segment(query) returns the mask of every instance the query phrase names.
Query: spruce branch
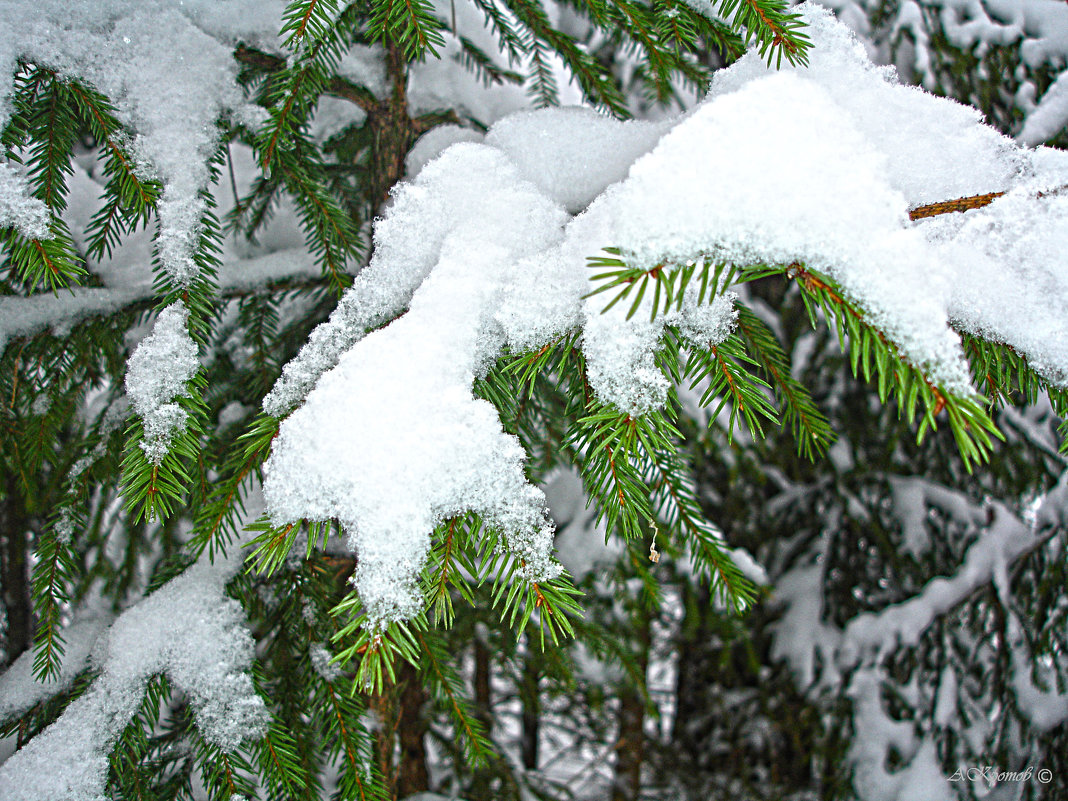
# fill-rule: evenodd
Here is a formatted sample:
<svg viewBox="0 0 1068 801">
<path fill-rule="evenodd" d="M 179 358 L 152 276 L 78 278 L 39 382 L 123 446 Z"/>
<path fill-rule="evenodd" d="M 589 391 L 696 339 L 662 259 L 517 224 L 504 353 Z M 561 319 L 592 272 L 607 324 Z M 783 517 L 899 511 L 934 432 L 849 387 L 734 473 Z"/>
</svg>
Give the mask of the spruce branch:
<svg viewBox="0 0 1068 801">
<path fill-rule="evenodd" d="M 53 681 L 59 678 L 62 659 L 64 655 L 64 639 L 60 630 L 62 611 L 70 599 L 69 588 L 73 582 L 76 566 L 76 560 L 69 543 L 65 542 L 52 530 L 48 530 L 42 536 L 37 546 L 32 578 L 32 589 L 37 625 L 34 634 L 34 652 L 33 675 L 40 681 Z"/>
<path fill-rule="evenodd" d="M 604 248 L 605 255 L 589 258 L 590 267 L 603 270 L 590 280 L 601 282 L 588 293 L 587 297 L 622 286 L 605 310 L 629 295 L 635 286 L 639 288 L 627 316 L 632 316 L 640 307 L 648 284 L 655 285 L 651 316 L 668 312 L 673 304 L 680 309 L 688 287 L 700 283 L 698 303 L 713 299 L 735 283 L 743 283 L 763 278 L 784 277 L 797 281 L 813 327 L 819 327 L 819 310 L 834 327 L 842 348 L 849 356 L 854 375 L 878 379 L 879 397 L 885 402 L 893 392 L 910 424 L 915 420 L 916 401 L 923 399 L 925 410 L 919 423 L 918 438 L 937 426 L 936 417 L 944 411 L 967 468 L 988 458 L 993 439 L 1002 437 L 976 398 L 957 395 L 932 381 L 924 369 L 911 363 L 883 331 L 869 321 L 866 311 L 849 299 L 832 280 L 796 261 L 788 265 L 709 265 L 703 256 L 678 264 L 659 263 L 651 268 L 629 266 L 619 248 Z M 763 391 L 771 387 L 741 366 L 759 364 L 745 352 L 745 345 L 733 334 L 702 357 L 700 350 L 695 358 L 702 368 L 694 372 L 699 378 L 713 377 L 715 390 L 725 390 L 757 438 L 762 436 L 759 419 L 777 420 L 775 412 Z M 707 392 L 701 402 L 706 403 L 712 398 Z"/>
<path fill-rule="evenodd" d="M 803 31 L 804 24 L 798 14 L 790 12 L 788 4 L 782 0 L 722 0 L 718 3 L 721 14 L 730 20 L 732 29 L 744 31 L 743 38 L 747 46 L 751 38 L 755 40 L 761 57 L 780 66 L 784 55 L 790 64 L 808 65 L 807 50 L 812 44 Z"/>
<path fill-rule="evenodd" d="M 782 270 L 784 274 L 796 280 L 803 290 L 803 296 L 814 326 L 816 306 L 821 307 L 829 320 L 834 321 L 842 349 L 849 354 L 854 376 L 862 371 L 865 379 L 870 381 L 874 370 L 878 379 L 879 397 L 885 402 L 890 393 L 894 393 L 910 424 L 915 420 L 916 401 L 923 398 L 925 408 L 917 435 L 921 440 L 928 428 L 937 429 L 936 417 L 944 411 L 966 468 L 970 471 L 974 462 L 987 461 L 994 438 L 1004 439 L 976 397 L 960 396 L 933 382 L 924 370 L 912 364 L 879 328 L 870 323 L 862 310 L 844 297 L 841 291 L 827 278 L 795 262 Z"/>
<path fill-rule="evenodd" d="M 321 711 L 324 730 L 328 736 L 328 754 L 336 761 L 344 752 L 338 785 L 340 801 L 387 801 L 389 795 L 382 776 L 377 772 L 372 747 L 373 738 L 361 721 L 367 710 L 355 688 L 335 687 L 333 682 L 324 681 L 320 684 L 325 690 L 325 698 L 314 707 Z M 347 678 L 344 683 L 352 683 Z"/>
<path fill-rule="evenodd" d="M 379 39 L 385 43 L 394 42 L 402 48 L 407 61 L 420 61 L 428 55 L 438 57 L 438 49 L 446 44 L 442 34 L 445 25 L 436 16 L 433 6 L 425 0 L 372 0 L 368 25 L 368 33 L 372 39 Z"/>
<path fill-rule="evenodd" d="M 338 10 L 337 0 L 291 0 L 283 13 L 280 35 L 285 36 L 284 45 L 289 48 L 296 49 L 308 38 L 317 39 L 323 38 L 331 28 Z"/>
<path fill-rule="evenodd" d="M 828 421 L 816 406 L 808 389 L 792 376 L 788 357 L 772 331 L 748 306 L 736 300 L 737 326 L 757 364 L 768 378 L 778 400 L 784 419 L 790 423 L 802 455 L 813 461 L 824 453 L 835 437 Z"/>
<path fill-rule="evenodd" d="M 750 356 L 741 337 L 733 332 L 721 343 L 705 346 L 693 342 L 687 362 L 685 377 L 691 381 L 691 389 L 707 379 L 708 383 L 700 403 L 707 407 L 717 395 L 721 399 L 709 417 L 714 421 L 725 404 L 731 404 L 728 426 L 728 440 L 732 437 L 735 424 L 740 414 L 755 441 L 764 438 L 761 419 L 777 425 L 778 415 L 768 396 L 771 387 L 750 368 L 759 367 L 759 362 Z"/>
<path fill-rule="evenodd" d="M 262 414 L 253 421 L 248 430 L 237 439 L 221 472 L 225 478 L 214 483 L 214 488 L 199 507 L 194 519 L 193 534 L 189 544 L 190 549 L 198 555 L 207 547 L 213 560 L 216 552 L 223 552 L 237 534 L 237 523 L 244 510 L 244 493 L 252 484 L 269 452 L 271 443 L 278 432 L 279 420 Z M 286 555 L 275 556 L 268 546 L 262 555 L 265 563 L 276 566 Z"/>
<path fill-rule="evenodd" d="M 448 662 L 446 647 L 443 640 L 429 631 L 425 632 L 416 631 L 415 636 L 423 655 L 420 674 L 429 683 L 438 703 L 445 708 L 457 732 L 462 734 L 465 761 L 474 768 L 486 765 L 495 752 L 494 746 L 489 739 L 484 725 L 473 711 L 464 693 L 462 680 Z"/>
</svg>

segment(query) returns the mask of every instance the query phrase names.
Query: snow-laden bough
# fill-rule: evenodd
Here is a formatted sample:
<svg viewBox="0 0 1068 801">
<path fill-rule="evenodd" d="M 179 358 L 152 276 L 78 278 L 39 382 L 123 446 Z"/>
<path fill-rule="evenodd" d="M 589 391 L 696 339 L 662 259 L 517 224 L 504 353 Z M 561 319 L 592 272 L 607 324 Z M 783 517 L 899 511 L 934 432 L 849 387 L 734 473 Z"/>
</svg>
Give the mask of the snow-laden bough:
<svg viewBox="0 0 1068 801">
<path fill-rule="evenodd" d="M 375 254 L 334 313 L 285 371 L 264 405 L 268 414 L 286 415 L 266 466 L 265 497 L 274 524 L 337 518 L 357 555 L 356 589 L 376 626 L 409 617 L 421 607 L 416 585 L 435 524 L 471 510 L 500 530 L 532 581 L 557 574 L 543 494 L 524 479 L 522 449 L 472 387 L 502 352 L 538 349 L 580 328 L 591 388 L 600 400 L 638 416 L 664 404 L 669 383 L 653 361 L 666 324 L 679 325 L 715 345 L 733 324 L 729 301 L 698 308 L 692 299 L 670 316 L 640 313 L 628 320 L 622 303 L 603 316 L 604 297 L 590 297 L 588 260 L 612 245 L 632 264 L 682 263 L 702 258 L 741 265 L 802 263 L 833 278 L 907 360 L 950 392 L 973 395 L 959 332 L 995 338 L 1017 349 L 1053 385 L 1068 382 L 1068 279 L 1056 253 L 1068 236 L 1068 197 L 1055 190 L 1068 182 L 1068 157 L 1049 150 L 1028 151 L 984 124 L 977 111 L 899 83 L 892 70 L 873 66 L 850 33 L 821 8 L 803 5 L 814 44 L 808 67 L 770 70 L 754 52 L 717 74 L 705 101 L 668 124 L 618 122 L 584 109 L 554 109 L 509 116 L 493 127 L 483 142 L 454 144 L 393 193 L 393 203 L 374 231 Z M 912 223 L 907 210 L 923 203 L 993 191 L 1007 194 L 965 217 Z"/>
</svg>

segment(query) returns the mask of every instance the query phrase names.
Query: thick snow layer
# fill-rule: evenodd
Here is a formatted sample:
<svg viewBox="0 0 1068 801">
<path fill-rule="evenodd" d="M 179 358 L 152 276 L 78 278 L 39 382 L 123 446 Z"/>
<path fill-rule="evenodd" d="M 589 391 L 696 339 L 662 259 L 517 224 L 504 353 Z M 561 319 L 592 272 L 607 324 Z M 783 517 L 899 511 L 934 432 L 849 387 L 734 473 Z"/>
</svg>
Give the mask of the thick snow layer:
<svg viewBox="0 0 1068 801">
<path fill-rule="evenodd" d="M 196 345 L 191 338 L 186 327 L 188 312 L 182 305 L 175 304 L 161 311 L 149 336 L 143 340 L 130 358 L 125 382 L 127 394 L 144 427 L 144 436 L 141 447 L 149 461 L 158 464 L 166 453 L 171 439 L 185 428 L 187 414 L 173 399 L 185 393 L 185 385 L 193 377 L 199 364 Z"/>
<path fill-rule="evenodd" d="M 214 565 L 206 559 L 123 613 L 95 644 L 94 655 L 100 674 L 87 692 L 66 709 L 59 719 L 0 766 L 0 797 L 7 801 L 81 801 L 103 797 L 110 749 L 138 708 L 150 677 L 164 672 L 174 687 L 189 697 L 199 728 L 207 740 L 227 751 L 234 751 L 243 739 L 261 736 L 264 730 L 268 713 L 247 672 L 254 655 L 254 643 L 246 628 L 241 604 L 226 596 L 223 588 L 240 566 L 243 554 L 235 548 L 228 558 L 217 558 Z"/>
<path fill-rule="evenodd" d="M 1068 204 L 1055 189 L 1067 177 L 1063 159 L 1026 150 L 982 124 L 977 111 L 899 84 L 891 70 L 873 67 L 850 33 L 824 10 L 802 4 L 814 45 L 810 68 L 773 71 L 753 52 L 717 75 L 707 101 L 663 126 L 613 121 L 581 108 L 528 111 L 500 120 L 481 144 L 458 143 L 424 165 L 413 180 L 394 189 L 392 204 L 374 228 L 374 256 L 327 323 L 319 327 L 265 400 L 264 410 L 280 417 L 304 403 L 282 426 L 266 469 L 267 506 L 276 523 L 339 517 L 360 557 L 356 580 L 364 602 L 380 622 L 409 615 L 419 606 L 414 585 L 435 523 L 466 510 L 480 511 L 506 530 L 540 576 L 551 572 L 541 494 L 522 480 L 522 454 L 487 405 L 471 396 L 472 382 L 503 350 L 538 349 L 579 328 L 594 394 L 629 414 L 642 415 L 663 404 L 669 383 L 654 361 L 666 323 L 709 345 L 722 340 L 734 326 L 730 296 L 702 309 L 692 303 L 650 322 L 651 292 L 630 321 L 623 303 L 604 315 L 605 296 L 582 299 L 590 290 L 588 259 L 615 245 L 638 268 L 707 259 L 744 264 L 804 264 L 830 275 L 909 360 L 949 391 L 973 392 L 956 328 L 1012 343 L 1052 382 L 1068 381 L 1063 321 L 1068 318 L 1068 291 L 1055 258 L 1068 230 Z M 907 211 L 917 204 L 991 191 L 1010 192 L 986 210 L 911 224 Z"/>
<path fill-rule="evenodd" d="M 384 269 L 391 258 L 415 271 L 435 267 L 411 298 L 408 313 L 360 341 L 319 382 L 302 407 L 285 420 L 266 466 L 265 494 L 274 521 L 338 518 L 344 525 L 359 559 L 354 580 L 372 618 L 380 622 L 410 616 L 421 607 L 415 580 L 427 553 L 431 528 L 446 517 L 471 509 L 508 535 L 509 548 L 524 560 L 530 578 L 547 578 L 559 571 L 549 558 L 552 543 L 543 494 L 524 480 L 522 449 L 516 439 L 504 433 L 491 404 L 472 397 L 472 380 L 486 369 L 503 343 L 492 314 L 518 254 L 542 249 L 558 238 L 567 215 L 520 177 L 500 151 L 481 145 L 461 144 L 426 168 L 407 191 L 402 190 L 375 235 L 381 244 L 367 273 L 375 270 L 396 282 L 381 298 L 388 304 L 412 279 Z M 444 185 L 449 208 L 445 219 L 425 215 L 422 200 Z M 390 231 L 408 247 L 381 238 Z"/>
<path fill-rule="evenodd" d="M 487 134 L 485 142 L 504 151 L 524 176 L 530 180 L 543 192 L 558 201 L 571 213 L 580 212 L 609 185 L 624 178 L 631 162 L 651 148 L 664 132 L 666 126 L 642 121 L 622 122 L 582 107 L 565 107 L 515 113 L 498 122 Z"/>
<path fill-rule="evenodd" d="M 1044 196 L 1036 196 L 1046 186 L 1034 182 L 994 201 L 990 206 L 967 215 L 955 215 L 931 222 L 928 237 L 944 255 L 945 262 L 954 266 L 953 292 L 948 307 L 950 317 L 958 328 L 1007 344 L 1027 356 L 1032 367 L 1056 385 L 1068 387 L 1068 272 L 1065 268 L 1064 245 L 1068 240 L 1068 193 L 1054 189 Z"/>
</svg>

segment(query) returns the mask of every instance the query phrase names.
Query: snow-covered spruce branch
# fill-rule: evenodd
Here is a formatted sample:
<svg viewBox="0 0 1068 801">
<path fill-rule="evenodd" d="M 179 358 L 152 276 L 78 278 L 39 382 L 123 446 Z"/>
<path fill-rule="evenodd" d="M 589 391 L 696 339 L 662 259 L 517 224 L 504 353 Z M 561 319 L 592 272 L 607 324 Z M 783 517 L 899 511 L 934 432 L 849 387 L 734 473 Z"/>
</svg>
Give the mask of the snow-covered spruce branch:
<svg viewBox="0 0 1068 801">
<path fill-rule="evenodd" d="M 953 576 L 932 579 L 917 596 L 875 613 L 862 614 L 850 620 L 843 630 L 836 659 L 837 665 L 843 670 L 880 661 L 901 644 L 915 645 L 921 635 L 939 618 L 964 603 L 976 593 L 994 583 L 1003 581 L 1015 565 L 1062 533 L 1064 521 L 1059 515 L 1059 503 L 1065 492 L 1064 484 L 1047 497 L 1036 513 L 1036 525 L 1029 526 L 1000 504 L 975 512 L 986 517 L 977 523 L 983 532 L 968 550 L 958 571 Z"/>
<path fill-rule="evenodd" d="M 798 448 L 818 456 L 834 436 L 807 388 L 793 373 L 794 348 L 741 288 L 692 304 L 692 291 L 664 314 L 653 278 L 630 318 L 590 297 L 586 259 L 613 242 L 633 264 L 685 264 L 689 254 L 713 254 L 717 264 L 784 265 L 761 281 L 791 283 L 818 311 L 815 322 L 848 335 L 854 370 L 886 381 L 884 394 L 925 399 L 924 419 L 943 413 L 978 380 L 990 394 L 1059 392 L 1064 293 L 1056 278 L 1067 210 L 1048 189 L 1064 184 L 1066 165 L 1056 153 L 1018 149 L 961 109 L 906 88 L 870 65 L 839 28 L 809 6 L 796 11 L 813 46 L 789 46 L 782 4 L 743 0 L 733 13 L 753 30 L 759 49 L 718 74 L 707 99 L 683 117 L 626 125 L 578 108 L 519 113 L 452 84 L 464 53 L 516 57 L 483 75 L 525 74 L 536 100 L 560 98 L 573 77 L 587 100 L 622 112 L 706 82 L 692 43 L 733 40 L 707 4 L 596 2 L 557 16 L 539 2 L 371 5 L 295 0 L 264 24 L 268 4 L 236 0 L 246 12 L 223 20 L 214 2 L 93 3 L 73 27 L 62 3 L 18 0 L 2 9 L 23 67 L 56 70 L 33 78 L 66 123 L 50 130 L 33 97 L 19 95 L 5 145 L 27 132 L 27 180 L 12 166 L 1 179 L 0 217 L 22 236 L 62 217 L 64 169 L 70 165 L 86 189 L 84 142 L 96 144 L 109 195 L 71 234 L 89 230 L 88 271 L 107 293 L 123 281 L 99 263 L 156 218 L 159 325 L 132 366 L 131 398 L 150 401 L 147 417 L 188 414 L 219 425 L 185 428 L 192 440 L 162 485 L 175 513 L 164 525 L 138 523 L 117 503 L 105 468 L 90 481 L 92 519 L 82 528 L 64 467 L 97 444 L 81 437 L 83 406 L 115 403 L 133 314 L 19 342 L 0 381 L 13 418 L 12 481 L 27 498 L 73 511 L 70 553 L 113 603 L 131 603 L 113 633 L 184 587 L 238 538 L 261 477 L 271 502 L 255 564 L 265 569 L 208 592 L 216 613 L 240 598 L 261 648 L 220 659 L 233 669 L 226 702 L 265 700 L 270 719 L 244 720 L 256 743 L 230 747 L 198 718 L 205 699 L 159 677 L 160 660 L 146 657 L 104 732 L 78 741 L 74 764 L 107 765 L 75 788 L 82 796 L 133 793 L 151 763 L 177 784 L 201 781 L 211 795 L 314 795 L 334 767 L 345 799 L 375 795 L 390 769 L 374 775 L 361 704 L 341 699 L 369 684 L 383 689 L 399 661 L 419 661 L 435 648 L 430 622 L 464 624 L 452 601 L 485 588 L 504 625 L 536 644 L 539 630 L 560 639 L 573 630 L 574 590 L 556 562 L 540 484 L 551 467 L 576 464 L 603 523 L 630 534 L 629 556 L 645 565 L 645 538 L 659 529 L 664 553 L 693 553 L 699 572 L 718 575 L 728 602 L 743 592 L 681 448 L 680 406 L 694 378 L 707 406 L 726 410 L 711 432 L 741 452 L 783 419 L 797 431 Z M 362 232 L 377 212 L 371 261 L 257 414 L 264 389 L 331 302 L 286 307 L 281 293 L 253 309 L 239 308 L 211 284 L 211 244 L 222 244 L 210 207 L 226 142 L 236 155 L 236 231 L 264 233 L 273 210 L 292 223 L 287 197 L 318 266 L 339 293 L 350 282 L 346 270 L 369 250 Z M 68 716 L 39 734 L 75 692 L 67 680 L 88 651 L 71 630 L 61 664 L 48 626 L 41 639 L 44 669 L 60 672 L 55 703 L 33 712 L 31 745 L 0 771 L 0 782 L 32 765 L 39 798 L 63 797 L 65 775 L 35 757 L 71 730 Z M 39 537 L 35 599 L 49 622 L 83 599 L 88 578 L 65 575 L 60 538 Z M 32 363 L 47 345 L 88 359 L 103 350 L 105 367 L 56 366 L 71 389 L 32 399 L 50 365 Z M 936 215 L 908 228 L 908 210 L 940 198 L 967 197 L 992 186 L 1007 192 L 960 215 Z M 2 303 L 30 305 L 28 279 L 52 270 L 43 263 L 10 273 Z M 459 694 L 443 668 L 433 706 L 465 728 Z M 181 673 L 188 637 L 163 642 L 164 670 Z M 399 116 L 359 117 L 370 101 L 337 80 L 360 86 Z M 105 676 L 76 685 L 94 700 L 115 684 L 110 662 Z M 432 123 L 459 119 L 480 129 L 442 129 L 406 153 Z M 140 368 L 160 354 L 174 355 L 163 378 Z M 249 643 L 243 619 L 213 640 Z M 359 660 L 357 682 L 341 670 L 344 659 Z M 380 205 L 406 167 L 411 180 Z M 628 675 L 639 682 L 646 665 L 631 658 Z M 23 28 L 31 7 L 48 24 Z M 998 347 L 1019 355 L 997 370 Z M 786 55 L 782 74 L 766 70 L 777 54 Z M 430 55 L 436 30 L 448 59 Z M 236 423 L 252 418 L 247 435 L 235 442 Z M 182 391 L 203 402 L 190 414 Z M 318 699 L 330 715 L 307 714 Z"/>
<path fill-rule="evenodd" d="M 811 13 L 809 19 L 834 46 L 813 49 L 808 70 L 770 74 L 754 55 L 721 74 L 708 101 L 669 130 L 641 124 L 619 125 L 575 112 L 544 112 L 502 121 L 482 145 L 455 145 L 394 193 L 394 204 L 375 229 L 376 253 L 328 323 L 316 332 L 267 399 L 267 411 L 281 415 L 303 402 L 282 424 L 265 467 L 268 505 L 277 526 L 338 516 L 361 556 L 355 584 L 365 602 L 375 599 L 383 622 L 408 616 L 420 609 L 412 569 L 399 570 L 369 530 L 390 531 L 416 565 L 426 558 L 430 530 L 459 509 L 533 525 L 527 505 L 535 496 L 515 487 L 501 496 L 501 476 L 518 476 L 517 465 L 489 467 L 486 454 L 511 452 L 515 441 L 500 428 L 511 409 L 490 408 L 470 390 L 506 348 L 547 365 L 545 345 L 581 333 L 581 360 L 556 361 L 563 381 L 573 382 L 587 402 L 578 406 L 568 437 L 590 493 L 613 524 L 632 526 L 653 520 L 636 454 L 642 437 L 670 431 L 672 410 L 662 413 L 675 374 L 674 357 L 658 360 L 675 328 L 686 336 L 698 368 L 691 376 L 712 381 L 705 403 L 717 396 L 760 438 L 762 420 L 776 420 L 758 358 L 746 354 L 727 290 L 735 281 L 794 279 L 815 323 L 833 325 L 856 373 L 878 381 L 881 399 L 894 398 L 911 423 L 921 400 L 920 436 L 944 413 L 968 467 L 984 458 L 998 434 L 971 384 L 967 362 L 950 321 L 966 330 L 1010 329 L 990 292 L 959 304 L 946 292 L 924 298 L 917 292 L 944 265 L 991 263 L 982 234 L 959 234 L 951 250 L 908 224 L 908 192 L 965 197 L 958 173 L 915 164 L 916 137 L 903 149 L 894 122 L 878 122 L 867 110 L 880 104 L 930 118 L 936 104 L 967 144 L 968 162 L 986 165 L 968 180 L 1012 184 L 1024 155 L 956 108 L 896 84 L 870 68 L 842 33 Z M 753 175 L 739 166 L 735 152 L 772 152 L 776 141 L 763 117 L 770 107 L 806 157 L 792 160 L 774 175 Z M 1033 214 L 1036 204 L 1059 221 L 1063 202 L 1056 194 L 1034 195 L 1036 179 L 969 215 Z M 590 296 L 583 269 L 588 257 L 614 241 L 619 249 L 594 261 L 606 286 L 621 287 L 629 312 Z M 580 144 L 591 130 L 616 142 L 616 163 L 579 167 Z M 794 420 L 817 422 L 781 365 L 768 373 Z M 395 437 L 418 442 L 422 457 L 408 464 L 394 463 Z M 866 155 L 872 141 L 884 150 L 893 180 L 875 173 Z M 427 357 L 406 365 L 414 340 L 435 342 Z M 385 437 L 384 409 L 395 410 L 404 427 Z M 471 471 L 460 485 L 436 478 L 461 466 Z M 411 408 L 412 396 L 444 399 L 435 408 Z M 1042 355 L 1049 341 L 1020 342 L 1023 351 Z M 545 164 L 567 164 L 567 176 L 546 175 Z M 829 148 L 824 131 L 830 120 L 839 139 Z M 464 441 L 440 441 L 460 425 Z M 982 289 L 978 280 L 961 283 L 964 294 Z M 382 506 L 382 487 L 399 496 Z M 725 140 L 710 153 L 708 137 Z M 549 124 L 561 129 L 547 145 Z M 512 530 L 525 543 L 531 529 Z M 558 204 L 582 214 L 565 217 Z"/>
<path fill-rule="evenodd" d="M 591 268 L 601 270 L 592 280 L 601 282 L 589 296 L 623 286 L 605 306 L 604 313 L 629 296 L 634 287 L 638 287 L 627 315 L 628 320 L 640 307 L 648 286 L 652 282 L 651 317 L 683 309 L 691 283 L 699 305 L 723 296 L 733 284 L 780 276 L 797 282 L 814 328 L 820 324 L 820 314 L 836 330 L 842 349 L 848 353 L 854 374 L 870 381 L 874 374 L 883 403 L 893 394 L 910 425 L 915 418 L 917 400 L 925 401 L 918 436 L 922 437 L 928 428 L 937 428 L 937 417 L 944 410 L 966 465 L 985 460 L 990 448 L 990 438 L 1000 436 L 992 421 L 974 398 L 937 385 L 922 367 L 915 366 L 855 302 L 848 300 L 836 282 L 797 262 L 780 266 L 711 264 L 704 256 L 677 267 L 659 264 L 649 269 L 628 266 L 618 255 L 591 259 Z M 687 371 L 695 386 L 707 379 L 702 405 L 722 396 L 720 406 L 731 403 L 730 428 L 740 413 L 754 438 L 762 438 L 761 418 L 777 424 L 778 416 L 763 392 L 771 388 L 742 365 L 760 363 L 746 352 L 743 340 L 732 334 L 719 344 L 711 346 L 703 359 L 697 349 L 699 369 Z M 804 412 L 794 402 L 797 390 L 790 384 L 783 385 L 784 371 L 774 370 L 768 374 L 776 381 L 777 393 L 789 403 L 787 414 L 797 421 Z M 608 253 L 619 254 L 618 248 L 605 248 Z"/>
</svg>

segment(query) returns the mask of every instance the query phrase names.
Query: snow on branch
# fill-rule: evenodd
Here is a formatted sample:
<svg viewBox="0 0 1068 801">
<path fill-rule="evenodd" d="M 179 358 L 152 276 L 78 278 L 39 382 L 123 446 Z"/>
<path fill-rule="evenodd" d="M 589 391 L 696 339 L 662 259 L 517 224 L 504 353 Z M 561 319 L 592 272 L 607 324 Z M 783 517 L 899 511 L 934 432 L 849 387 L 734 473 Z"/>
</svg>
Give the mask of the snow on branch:
<svg viewBox="0 0 1068 801">
<path fill-rule="evenodd" d="M 255 652 L 240 603 L 226 596 L 225 585 L 240 567 L 242 554 L 236 548 L 228 558 L 217 558 L 213 564 L 205 558 L 152 595 L 126 610 L 95 643 L 93 663 L 101 672 L 86 693 L 70 704 L 54 723 L 0 766 L 0 796 L 7 801 L 79 801 L 103 797 L 111 748 L 141 704 L 150 678 L 164 673 L 175 688 L 189 695 L 199 730 L 207 740 L 224 751 L 234 751 L 244 739 L 263 735 L 268 713 L 247 672 Z M 29 651 L 20 660 L 33 661 Z"/>
<path fill-rule="evenodd" d="M 649 414 L 664 404 L 668 382 L 654 360 L 668 322 L 651 296 L 603 314 L 605 299 L 590 296 L 588 261 L 610 247 L 641 269 L 702 260 L 746 267 L 801 264 L 833 279 L 868 324 L 938 392 L 975 399 L 958 329 L 1016 347 L 1045 378 L 1059 387 L 1068 383 L 1068 292 L 1059 252 L 1068 234 L 1068 199 L 1051 190 L 1068 182 L 1068 157 L 1048 150 L 1028 151 L 984 124 L 976 111 L 898 83 L 892 71 L 873 66 L 849 32 L 818 7 L 801 5 L 814 44 L 807 68 L 770 69 L 755 51 L 715 76 L 708 98 L 689 113 L 660 127 L 615 122 L 583 110 L 549 110 L 508 118 L 492 128 L 483 144 L 455 144 L 394 193 L 394 203 L 375 227 L 375 255 L 329 322 L 319 329 L 264 403 L 269 414 L 282 415 L 304 402 L 282 425 L 266 467 L 265 492 L 274 523 L 340 518 L 359 557 L 356 585 L 373 621 L 381 624 L 411 616 L 419 607 L 416 584 L 434 526 L 464 511 L 475 511 L 508 534 L 535 576 L 553 573 L 542 495 L 523 480 L 523 454 L 488 404 L 473 397 L 472 385 L 503 351 L 537 351 L 565 333 L 581 331 L 589 379 L 598 399 L 632 415 Z M 908 210 L 933 201 L 1004 191 L 978 211 L 911 222 Z M 700 326 L 697 306 L 680 303 L 673 326 Z M 408 309 L 385 328 L 366 332 Z M 716 312 L 714 329 L 730 319 Z"/>
</svg>

